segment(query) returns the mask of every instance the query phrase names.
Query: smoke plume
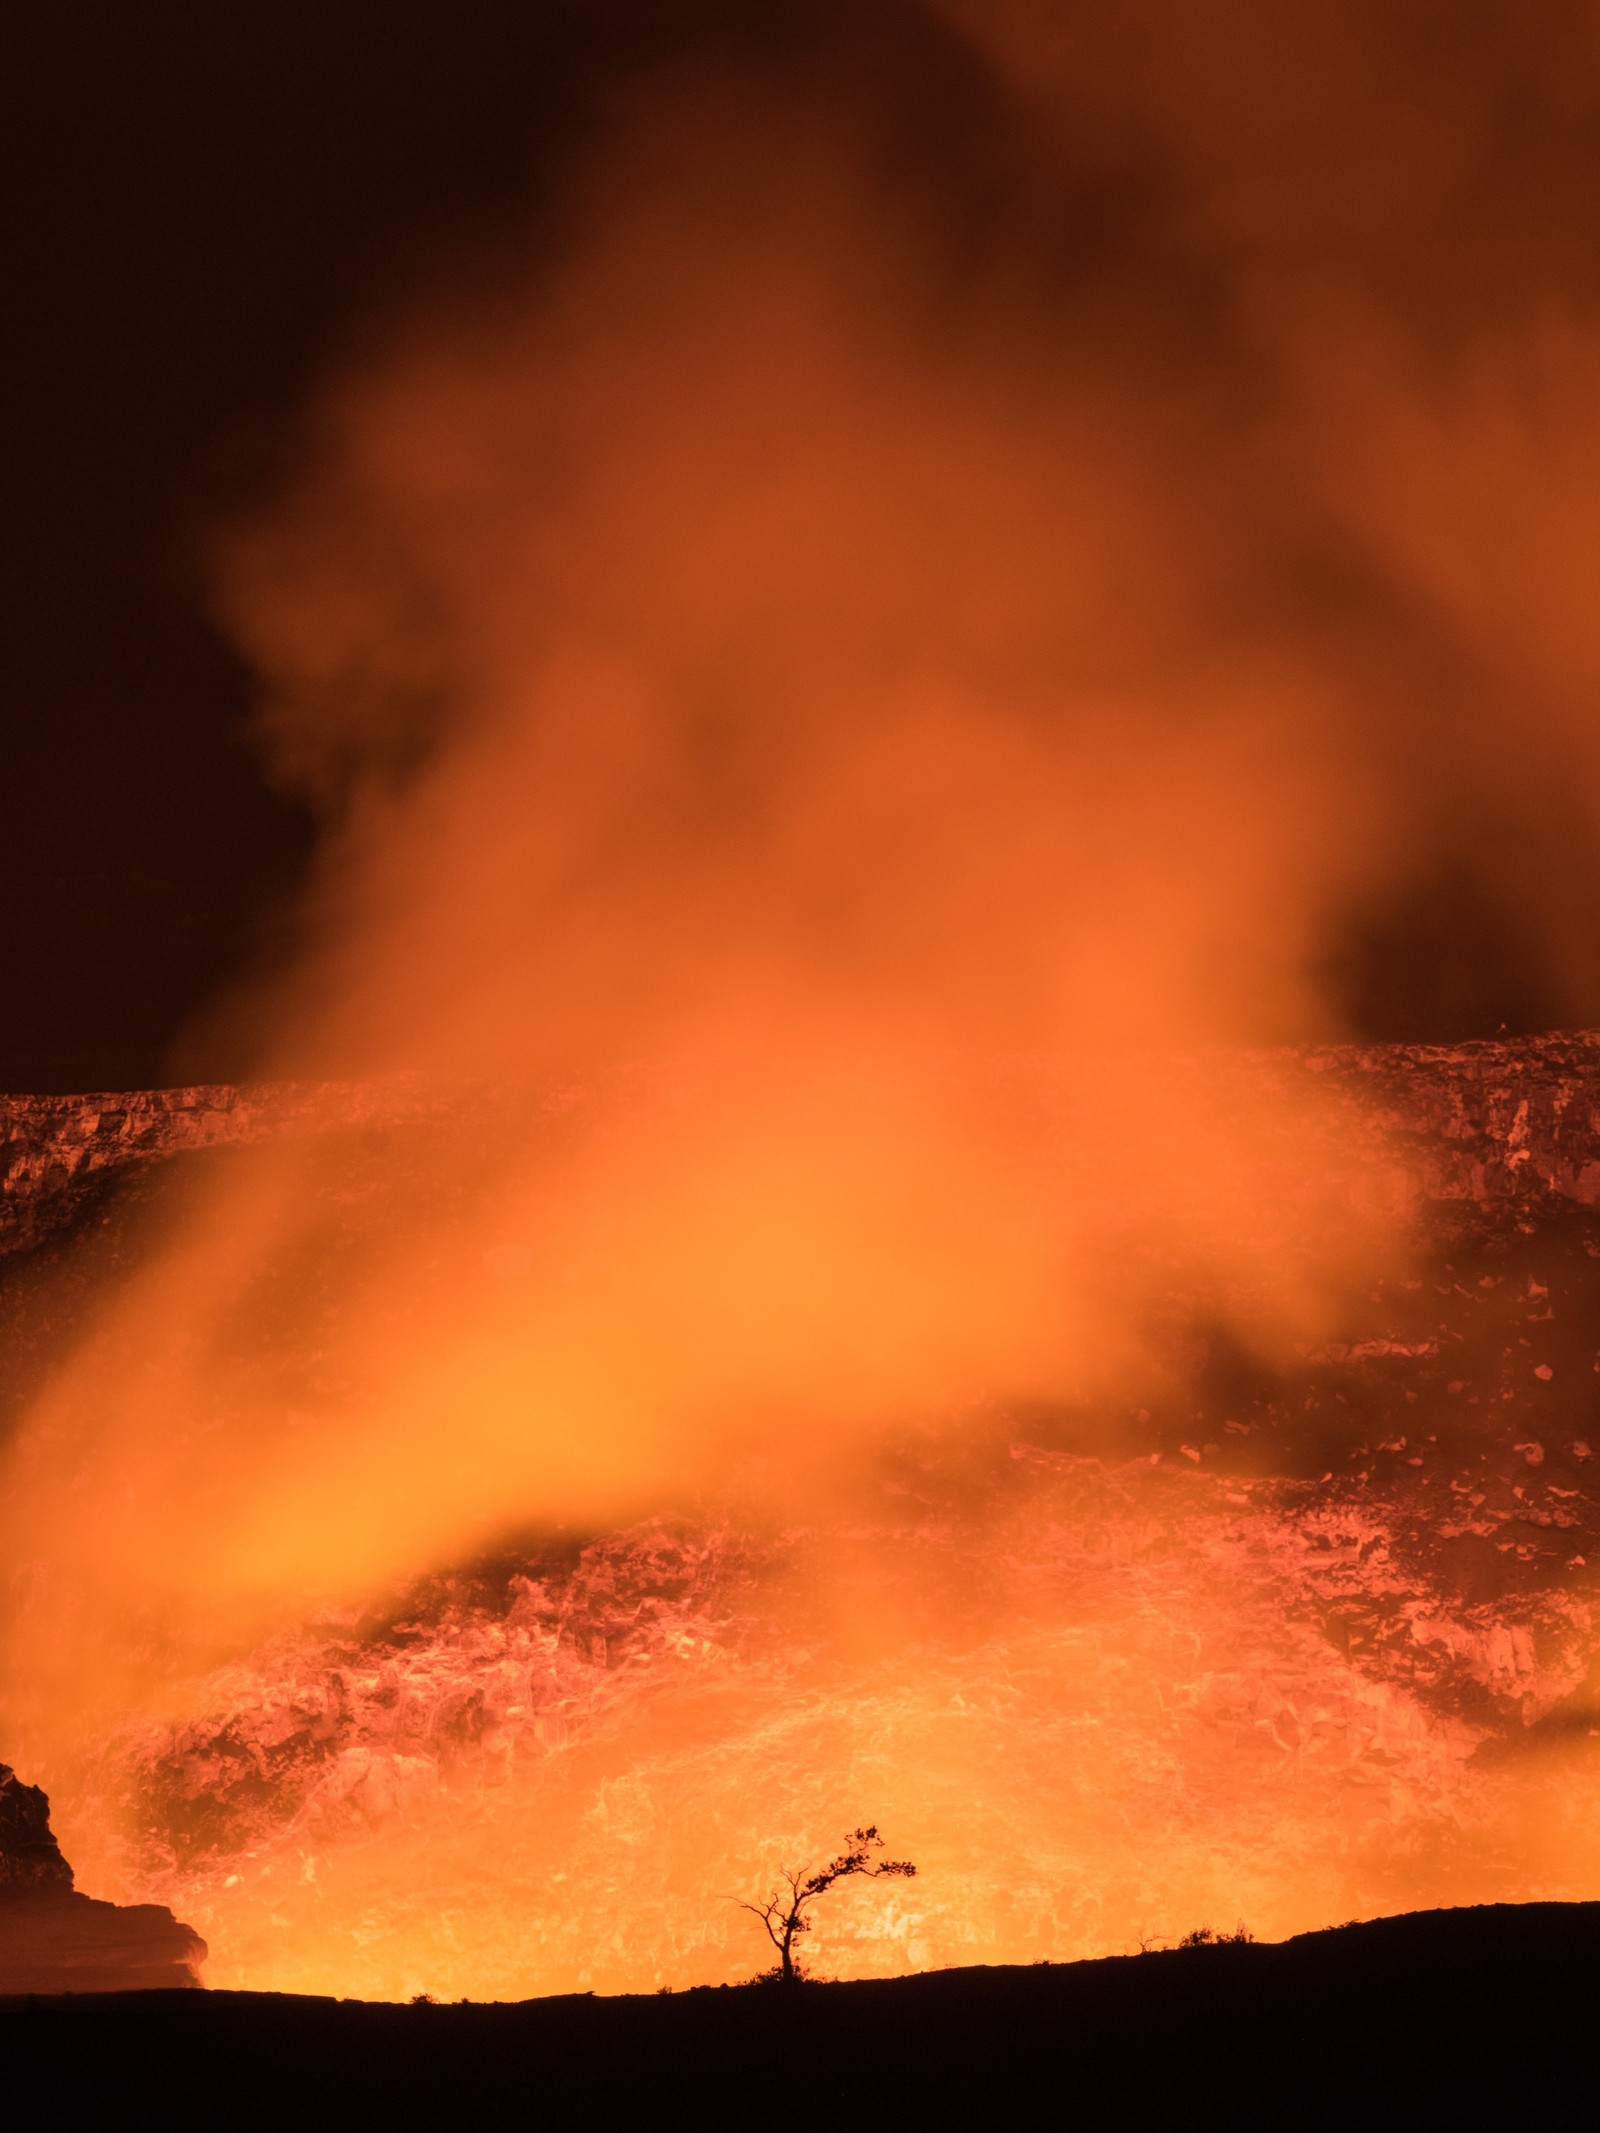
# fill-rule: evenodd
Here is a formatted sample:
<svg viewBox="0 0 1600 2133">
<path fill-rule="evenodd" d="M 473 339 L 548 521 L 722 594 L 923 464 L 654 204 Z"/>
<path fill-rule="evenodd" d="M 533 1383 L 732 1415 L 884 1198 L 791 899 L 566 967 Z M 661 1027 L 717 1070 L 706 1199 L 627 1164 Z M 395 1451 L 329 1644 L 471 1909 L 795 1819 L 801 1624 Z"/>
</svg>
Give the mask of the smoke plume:
<svg viewBox="0 0 1600 2133">
<path fill-rule="evenodd" d="M 1585 248 L 1599 61 L 1588 10 L 1361 6 L 946 4 L 774 57 L 731 35 L 596 90 L 592 128 L 534 217 L 364 325 L 307 416 L 282 491 L 217 534 L 217 610 L 260 676 L 260 733 L 277 775 L 316 796 L 326 833 L 294 967 L 229 1005 L 264 1077 L 370 1081 L 405 1113 L 362 1134 L 260 1144 L 200 1180 L 45 1393 L 11 1458 L 6 1541 L 40 1566 L 11 1660 L 14 1701 L 47 1744 L 103 1709 L 182 1702 L 174 1682 L 328 1595 L 352 1601 L 531 1528 L 605 1525 L 732 1490 L 754 1517 L 837 1504 L 893 1427 L 994 1402 L 1126 1403 L 1175 1369 L 1151 1328 L 1174 1291 L 1267 1358 L 1328 1333 L 1353 1286 L 1403 1252 L 1383 1208 L 1345 1189 L 1330 1104 L 1241 1066 L 1248 1048 L 1336 1037 L 1427 987 L 1440 882 L 1475 972 L 1562 1018 L 1596 1009 L 1593 507 L 1600 373 Z"/>
</svg>

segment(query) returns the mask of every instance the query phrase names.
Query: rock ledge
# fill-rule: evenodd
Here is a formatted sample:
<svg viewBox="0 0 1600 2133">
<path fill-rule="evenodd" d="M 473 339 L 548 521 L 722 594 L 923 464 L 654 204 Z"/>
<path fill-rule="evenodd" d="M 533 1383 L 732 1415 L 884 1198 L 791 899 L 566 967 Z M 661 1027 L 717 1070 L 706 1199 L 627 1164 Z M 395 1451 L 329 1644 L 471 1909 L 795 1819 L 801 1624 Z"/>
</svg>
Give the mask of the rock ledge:
<svg viewBox="0 0 1600 2133">
<path fill-rule="evenodd" d="M 159 1905 L 117 1906 L 74 1891 L 72 1872 L 49 1828 L 48 1801 L 42 1790 L 21 1782 L 10 1767 L 0 1763 L 0 1996 L 199 1987 L 198 1968 L 208 1952 L 200 1936 Z"/>
</svg>

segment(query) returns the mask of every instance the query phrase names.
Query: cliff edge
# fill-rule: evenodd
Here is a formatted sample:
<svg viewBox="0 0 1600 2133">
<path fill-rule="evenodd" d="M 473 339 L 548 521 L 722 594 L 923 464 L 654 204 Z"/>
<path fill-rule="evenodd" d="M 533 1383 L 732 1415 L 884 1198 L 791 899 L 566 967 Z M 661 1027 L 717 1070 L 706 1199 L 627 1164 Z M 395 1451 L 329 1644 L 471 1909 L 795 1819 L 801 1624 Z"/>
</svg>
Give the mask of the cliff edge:
<svg viewBox="0 0 1600 2133">
<path fill-rule="evenodd" d="M 91 1898 L 74 1890 L 72 1871 L 50 1829 L 48 1799 L 40 1788 L 23 1783 L 9 1766 L 0 1763 L 0 1996 L 195 1988 L 208 1950 L 199 1936 L 160 1905 L 121 1906 Z"/>
</svg>

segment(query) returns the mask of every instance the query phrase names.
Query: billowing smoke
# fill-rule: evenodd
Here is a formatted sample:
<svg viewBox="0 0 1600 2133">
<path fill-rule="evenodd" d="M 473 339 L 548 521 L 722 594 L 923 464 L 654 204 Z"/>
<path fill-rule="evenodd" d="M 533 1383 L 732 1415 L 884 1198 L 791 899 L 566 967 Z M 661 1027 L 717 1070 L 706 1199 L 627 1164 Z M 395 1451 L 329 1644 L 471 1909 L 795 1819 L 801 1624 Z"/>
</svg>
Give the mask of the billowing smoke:
<svg viewBox="0 0 1600 2133">
<path fill-rule="evenodd" d="M 1488 1034 L 1498 1021 L 1588 1025 L 1599 1011 L 1595 877 L 1597 639 L 1585 563 L 1595 528 L 1596 325 L 1586 246 L 1598 188 L 1591 149 L 1600 67 L 1593 10 L 1558 0 L 1509 18 L 1491 6 L 1394 8 L 1376 0 L 1279 10 L 1244 0 L 1201 12 L 1158 0 L 1127 7 L 1007 0 L 993 8 L 950 0 L 946 11 L 993 57 L 1065 186 L 1097 181 L 1115 223 L 1109 278 L 1182 374 L 1181 390 L 1254 506 L 1246 565 L 1254 625 L 1290 615 L 1297 640 L 1344 677 L 1336 752 L 1362 761 L 1396 801 L 1401 830 L 1335 934 L 1327 967 L 1338 995 L 1386 1036 Z"/>
<path fill-rule="evenodd" d="M 1493 10 L 951 4 L 831 59 L 704 54 L 604 89 L 590 136 L 524 244 L 502 236 L 366 332 L 308 416 L 293 478 L 216 541 L 218 609 L 261 675 L 261 731 L 278 773 L 316 794 L 328 827 L 296 968 L 233 1006 L 266 1076 L 364 1080 L 392 1094 L 374 1138 L 262 1144 L 201 1183 L 41 1399 L 8 1476 L 7 1544 L 40 1566 L 10 1665 L 16 1709 L 46 1744 L 107 1708 L 181 1706 L 183 1675 L 327 1595 L 353 1600 L 530 1528 L 615 1522 L 732 1491 L 754 1517 L 836 1505 L 893 1428 L 995 1402 L 1126 1403 L 1176 1368 L 1150 1328 L 1174 1292 L 1265 1357 L 1327 1333 L 1352 1286 L 1400 1252 L 1380 1208 L 1345 1191 L 1328 1106 L 1230 1061 L 1239 1048 L 1336 1036 L 1408 974 L 1405 930 L 1451 880 L 1490 930 L 1537 924 L 1528 985 L 1573 1017 L 1594 1004 L 1591 514 L 1599 372 L 1584 290 L 1576 161 L 1600 79 L 1582 11 L 1547 8 L 1512 36 Z"/>
</svg>

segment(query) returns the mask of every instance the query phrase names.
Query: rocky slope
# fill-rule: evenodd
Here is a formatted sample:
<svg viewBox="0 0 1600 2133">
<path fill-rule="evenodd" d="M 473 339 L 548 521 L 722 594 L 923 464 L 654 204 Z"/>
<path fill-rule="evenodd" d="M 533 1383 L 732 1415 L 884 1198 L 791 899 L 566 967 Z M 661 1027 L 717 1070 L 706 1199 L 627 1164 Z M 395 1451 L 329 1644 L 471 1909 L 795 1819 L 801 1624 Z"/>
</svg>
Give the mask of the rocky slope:
<svg viewBox="0 0 1600 2133">
<path fill-rule="evenodd" d="M 202 1939 L 164 1907 L 152 1904 L 123 1906 L 97 1901 L 73 1890 L 73 1874 L 50 1830 L 48 1802 L 41 1789 L 23 1783 L 8 1766 L 0 1765 L 0 1995 L 115 1992 L 196 1987 L 207 1950 Z"/>
</svg>

